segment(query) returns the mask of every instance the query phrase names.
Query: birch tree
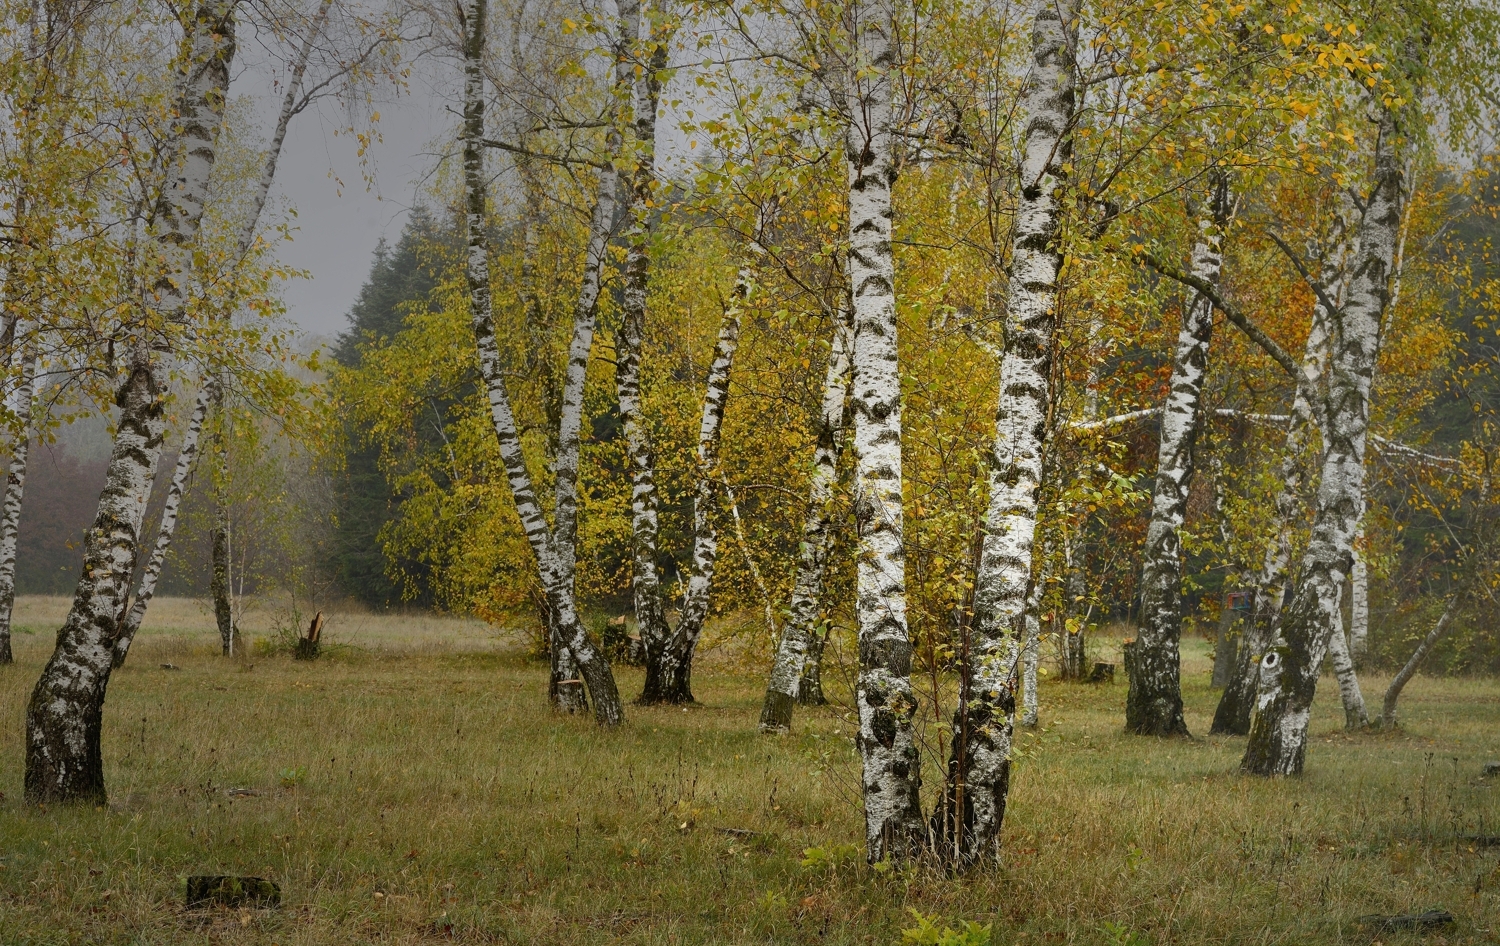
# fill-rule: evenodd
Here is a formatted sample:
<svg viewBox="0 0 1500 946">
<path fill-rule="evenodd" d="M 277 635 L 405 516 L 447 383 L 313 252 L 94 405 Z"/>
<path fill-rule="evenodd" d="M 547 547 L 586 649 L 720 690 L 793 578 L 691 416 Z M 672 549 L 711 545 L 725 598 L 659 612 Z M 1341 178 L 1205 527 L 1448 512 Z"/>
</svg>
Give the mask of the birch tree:
<svg viewBox="0 0 1500 946">
<path fill-rule="evenodd" d="M 1202 419 L 1201 403 L 1214 315 L 1213 303 L 1199 293 L 1187 307 L 1176 344 L 1168 395 L 1163 406 L 1155 489 L 1146 540 L 1141 583 L 1141 625 L 1132 648 L 1126 715 L 1126 730 L 1141 735 L 1168 736 L 1188 734 L 1181 706 L 1180 661 L 1182 554 L 1179 533 L 1184 520 L 1193 469 L 1193 451 Z M 1206 282 L 1217 285 L 1222 267 L 1222 242 L 1229 219 L 1230 194 L 1227 176 L 1218 171 L 1210 175 L 1210 194 L 1198 221 L 1198 237 L 1192 252 L 1191 274 Z"/>
<path fill-rule="evenodd" d="M 1070 0 L 1044 0 L 1037 10 L 1031 38 L 1031 65 L 1019 108 L 1023 122 L 1018 206 L 1014 223 L 998 409 L 982 550 L 975 586 L 976 622 L 959 708 L 955 715 L 947 783 L 938 834 L 945 854 L 961 864 L 996 858 L 1008 792 L 1015 707 L 1017 660 L 1033 572 L 1033 547 L 1052 378 L 1051 361 L 1063 257 L 1062 236 L 1064 198 L 1077 104 L 1075 72 L 1078 6 Z"/>
<path fill-rule="evenodd" d="M 538 503 L 526 463 L 496 343 L 489 274 L 488 190 L 484 164 L 485 112 L 483 63 L 486 44 L 487 0 L 468 0 L 461 9 L 464 70 L 464 115 L 462 129 L 467 248 L 466 267 L 470 317 L 491 418 L 514 501 L 536 562 L 557 633 L 576 660 L 600 724 L 617 725 L 624 716 L 613 675 L 607 659 L 588 638 L 578 615 L 552 533 Z"/>
<path fill-rule="evenodd" d="M 139 531 L 164 432 L 162 399 L 165 377 L 155 346 L 162 334 L 183 323 L 194 262 L 193 251 L 215 157 L 235 47 L 235 5 L 233 0 L 204 0 L 190 19 L 176 105 L 170 173 L 159 195 L 150 232 L 160 256 L 159 273 L 146 302 L 147 323 L 137 327 L 117 399 L 120 412 L 97 517 L 84 538 L 84 563 L 72 606 L 28 705 L 25 795 L 31 802 L 105 801 L 100 743 L 104 698 L 113 664 L 113 651 L 139 539 Z"/>
</svg>

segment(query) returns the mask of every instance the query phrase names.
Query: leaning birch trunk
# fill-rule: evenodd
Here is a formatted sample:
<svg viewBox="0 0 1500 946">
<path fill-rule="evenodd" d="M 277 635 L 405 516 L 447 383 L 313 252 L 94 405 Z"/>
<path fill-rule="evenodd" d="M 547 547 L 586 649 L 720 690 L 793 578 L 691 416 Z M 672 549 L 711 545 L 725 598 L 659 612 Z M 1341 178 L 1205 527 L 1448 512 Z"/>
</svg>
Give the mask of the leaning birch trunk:
<svg viewBox="0 0 1500 946">
<path fill-rule="evenodd" d="M 1032 63 L 1019 108 L 1024 119 L 1018 205 L 1012 235 L 1012 253 L 996 424 L 983 543 L 976 577 L 974 630 L 962 701 L 955 717 L 947 783 L 937 829 L 944 856 L 962 864 L 996 860 L 1008 792 L 1018 651 L 1033 571 L 1033 547 L 1045 445 L 1060 273 L 1062 266 L 1061 232 L 1076 99 L 1074 63 L 1078 9 L 1076 0 L 1042 0 L 1032 30 Z"/>
<path fill-rule="evenodd" d="M 188 480 L 194 467 L 201 433 L 213 396 L 212 384 L 200 389 L 177 459 L 163 509 L 153 552 L 139 581 L 133 603 L 121 627 L 112 649 L 112 664 L 116 669 L 123 664 L 151 601 L 168 552 Z"/>
<path fill-rule="evenodd" d="M 123 623 L 114 647 L 113 664 L 116 668 L 122 665 L 153 597 L 175 530 L 179 508 L 198 455 L 198 441 L 211 404 L 218 404 L 220 393 L 209 372 L 200 386 L 193 411 L 179 451 L 152 553 L 140 578 L 131 608 Z M 274 178 L 290 122 L 305 103 L 301 99 L 304 79 L 315 39 L 320 35 L 328 17 L 333 0 L 321 0 L 311 28 L 295 60 L 276 125 L 268 149 L 250 211 L 238 236 L 237 253 L 242 259 L 251 248 Z"/>
<path fill-rule="evenodd" d="M 1178 336 L 1168 394 L 1163 407 L 1152 515 L 1147 529 L 1141 583 L 1141 622 L 1135 642 L 1126 708 L 1126 731 L 1136 734 L 1163 737 L 1189 734 L 1183 714 L 1180 672 L 1182 553 L 1179 533 L 1184 521 L 1194 462 L 1194 448 L 1202 416 L 1202 394 L 1214 318 L 1213 304 L 1200 293 L 1189 304 Z M 1219 172 L 1211 176 L 1211 195 L 1198 224 L 1199 234 L 1192 255 L 1192 275 L 1216 286 L 1222 269 L 1222 243 L 1228 219 L 1229 194 L 1227 177 Z"/>
<path fill-rule="evenodd" d="M 856 587 L 859 663 L 856 696 L 868 860 L 904 861 L 919 854 L 924 836 L 919 798 L 920 762 L 913 724 L 916 703 L 910 686 L 911 646 L 907 625 L 902 500 L 901 395 L 897 340 L 891 190 L 895 177 L 893 118 L 894 12 L 887 0 L 863 0 L 850 6 L 858 68 L 851 70 L 848 102 L 851 112 L 845 133 L 849 224 L 848 266 L 854 331 L 851 412 L 855 461 L 853 499 L 858 540 Z"/>
<path fill-rule="evenodd" d="M 1266 776 L 1299 774 L 1303 768 L 1311 706 L 1330 635 L 1340 630 L 1342 587 L 1352 563 L 1352 540 L 1364 510 L 1364 457 L 1370 394 L 1382 317 L 1389 299 L 1389 280 L 1402 213 L 1402 175 L 1395 156 L 1397 128 L 1389 109 L 1380 114 L 1372 192 L 1364 208 L 1347 300 L 1332 319 L 1328 388 L 1323 416 L 1324 452 L 1313 523 L 1295 595 L 1283 614 L 1282 635 L 1286 643 L 1270 651 L 1265 660 L 1276 657 L 1283 665 L 1273 685 L 1262 685 L 1242 766 L 1245 772 Z"/>
<path fill-rule="evenodd" d="M 1449 600 L 1437 623 L 1419 645 L 1405 664 L 1392 680 L 1384 696 L 1380 725 L 1381 729 L 1393 729 L 1399 725 L 1396 710 L 1398 700 L 1402 691 L 1425 659 L 1430 649 L 1448 633 L 1460 605 L 1460 595 L 1453 595 Z"/>
<path fill-rule="evenodd" d="M 128 376 L 116 396 L 120 412 L 96 519 L 85 535 L 83 565 L 71 609 L 57 637 L 57 646 L 34 690 L 27 710 L 26 799 L 36 803 L 83 801 L 103 803 L 106 797 L 100 743 L 104 699 L 111 672 L 113 651 L 139 543 L 139 532 L 164 433 L 162 403 L 164 383 L 151 343 L 143 338 L 131 348 Z M 151 235 L 161 254 L 162 266 L 147 302 L 157 323 L 169 325 L 183 321 L 193 266 L 193 250 L 215 159 L 235 45 L 234 0 L 207 0 L 196 8 L 185 45 L 187 54 L 178 96 L 169 172 L 152 219 Z"/>
<path fill-rule="evenodd" d="M 584 264 L 583 279 L 574 302 L 573 331 L 569 348 L 560 408 L 555 466 L 553 535 L 559 570 L 559 591 L 576 604 L 575 577 L 576 573 L 577 489 L 584 390 L 596 323 L 597 303 L 612 225 L 618 176 L 611 162 L 599 174 Z M 587 710 L 585 691 L 577 675 L 577 663 L 549 613 L 549 625 L 553 663 L 550 689 L 555 708 L 571 713 Z M 612 141 L 611 155 L 618 150 L 617 141 Z"/>
<path fill-rule="evenodd" d="M 808 505 L 788 618 L 774 659 L 760 721 L 761 733 L 784 733 L 790 731 L 794 705 L 799 701 L 808 658 L 817 644 L 823 576 L 832 542 L 832 514 L 837 478 L 837 466 L 846 420 L 846 405 L 850 376 L 848 309 L 844 307 L 837 311 L 816 430 L 817 436 L 810 479 Z"/>
<path fill-rule="evenodd" d="M 719 443 L 723 416 L 728 397 L 730 374 L 739 340 L 744 302 L 751 289 L 749 270 L 742 267 L 730 303 L 723 314 L 705 389 L 696 456 L 697 475 L 694 500 L 692 562 L 679 620 L 665 642 L 654 668 L 648 659 L 641 703 L 693 703 L 691 688 L 691 666 L 696 644 L 706 621 L 718 548 L 717 532 L 713 518 L 719 461 Z"/>
<path fill-rule="evenodd" d="M 16 590 L 15 577 L 17 539 L 27 472 L 36 358 L 35 347 L 27 343 L 21 358 L 19 383 L 14 395 L 17 402 L 16 420 L 18 432 L 13 445 L 3 501 L 3 515 L 0 519 L 0 664 L 12 664 L 12 620 Z"/>
<path fill-rule="evenodd" d="M 538 566 L 540 581 L 561 636 L 578 663 L 600 724 L 613 725 L 622 721 L 623 713 L 613 675 L 607 660 L 587 637 L 570 594 L 563 593 L 562 575 L 553 538 L 535 495 L 505 383 L 494 332 L 489 275 L 489 248 L 485 220 L 488 197 L 483 158 L 484 107 L 482 62 L 484 53 L 487 0 L 467 0 L 462 9 L 465 68 L 463 137 L 467 255 L 466 278 L 469 290 L 470 316 L 476 344 L 481 378 L 485 385 L 494 430 L 520 520 Z"/>
<path fill-rule="evenodd" d="M 1351 573 L 1350 586 L 1351 602 L 1349 632 L 1349 647 L 1354 665 L 1358 666 L 1368 653 L 1369 613 L 1369 575 L 1364 546 L 1365 528 L 1363 518 L 1354 539 L 1354 560 Z"/>
<path fill-rule="evenodd" d="M 1255 586 L 1251 612 L 1243 628 L 1235 667 L 1218 702 L 1210 732 L 1217 735 L 1247 735 L 1256 699 L 1261 660 L 1277 636 L 1291 554 L 1293 533 L 1303 514 L 1304 492 L 1309 472 L 1310 435 L 1315 435 L 1321 422 L 1305 392 L 1320 392 L 1326 370 L 1331 315 L 1319 300 L 1315 305 L 1300 367 L 1302 378 L 1296 389 L 1279 467 L 1279 486 L 1275 501 L 1277 532 L 1267 549 Z M 1325 269 L 1325 279 L 1335 277 L 1339 262 Z"/>
</svg>

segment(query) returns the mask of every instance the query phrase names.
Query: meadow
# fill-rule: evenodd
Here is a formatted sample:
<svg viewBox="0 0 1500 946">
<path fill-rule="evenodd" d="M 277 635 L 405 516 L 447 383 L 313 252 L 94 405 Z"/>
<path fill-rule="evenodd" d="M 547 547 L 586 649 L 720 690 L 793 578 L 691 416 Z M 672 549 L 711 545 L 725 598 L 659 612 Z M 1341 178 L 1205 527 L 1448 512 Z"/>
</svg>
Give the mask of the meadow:
<svg viewBox="0 0 1500 946">
<path fill-rule="evenodd" d="M 21 803 L 24 706 L 67 602 L 33 597 L 18 604 L 17 662 L 0 676 L 0 944 L 411 944 L 443 941 L 532 944 L 860 943 L 947 942 L 1130 944 L 1407 942 L 1417 935 L 1371 932 L 1360 917 L 1445 908 L 1456 923 L 1419 939 L 1429 943 L 1500 943 L 1500 845 L 1499 779 L 1481 778 L 1484 762 L 1500 757 L 1500 681 L 1417 677 L 1403 696 L 1402 732 L 1346 735 L 1332 679 L 1323 681 L 1304 778 L 1268 782 L 1236 773 L 1244 740 L 1204 736 L 1214 704 L 1206 642 L 1186 640 L 1184 679 L 1192 739 L 1163 742 L 1122 735 L 1123 678 L 1112 685 L 1042 684 L 1042 728 L 1022 735 L 1001 866 L 955 879 L 928 868 L 889 870 L 863 864 L 852 728 L 841 706 L 799 711 L 793 736 L 767 739 L 755 731 L 764 681 L 741 661 L 709 653 L 694 679 L 698 706 L 627 709 L 628 723 L 615 733 L 547 710 L 545 665 L 528 659 L 519 638 L 475 621 L 427 616 L 333 614 L 327 633 L 336 646 L 316 663 L 254 649 L 234 659 L 221 658 L 208 609 L 194 601 L 163 601 L 109 690 L 104 740 L 109 806 L 36 808 Z M 282 886 L 280 909 L 184 909 L 184 878 L 204 872 L 266 876 Z M 245 623 L 252 638 L 271 635 L 275 623 L 266 614 Z M 639 691 L 640 672 L 619 667 L 622 693 Z M 1373 675 L 1362 681 L 1374 706 L 1386 680 Z M 836 673 L 830 695 L 847 700 Z M 1118 643 L 1097 641 L 1105 660 Z"/>
</svg>

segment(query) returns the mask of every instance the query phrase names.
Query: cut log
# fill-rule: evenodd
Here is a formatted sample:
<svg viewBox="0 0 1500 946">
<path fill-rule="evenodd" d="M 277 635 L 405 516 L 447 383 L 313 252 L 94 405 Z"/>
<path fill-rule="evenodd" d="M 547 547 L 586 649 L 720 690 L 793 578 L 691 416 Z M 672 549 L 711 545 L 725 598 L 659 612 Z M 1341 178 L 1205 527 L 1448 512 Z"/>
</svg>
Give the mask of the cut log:
<svg viewBox="0 0 1500 946">
<path fill-rule="evenodd" d="M 219 875 L 188 876 L 186 891 L 186 904 L 189 908 L 218 905 L 229 907 L 253 906 L 264 907 L 274 907 L 280 905 L 280 890 L 278 885 L 272 881 L 257 877 L 239 877 Z"/>
<path fill-rule="evenodd" d="M 1429 910 L 1419 914 L 1385 916 L 1381 915 L 1371 915 L 1360 917 L 1357 922 L 1363 927 L 1373 932 L 1431 931 L 1443 926 L 1452 925 L 1455 921 L 1454 915 L 1444 910 Z"/>
</svg>

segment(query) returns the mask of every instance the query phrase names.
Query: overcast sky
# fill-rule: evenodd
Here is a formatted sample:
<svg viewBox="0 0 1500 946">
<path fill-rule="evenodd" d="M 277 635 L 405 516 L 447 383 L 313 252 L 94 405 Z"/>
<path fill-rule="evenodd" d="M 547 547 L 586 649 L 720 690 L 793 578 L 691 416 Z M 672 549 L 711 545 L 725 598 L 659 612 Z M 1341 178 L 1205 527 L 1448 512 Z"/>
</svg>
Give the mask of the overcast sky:
<svg viewBox="0 0 1500 946">
<path fill-rule="evenodd" d="M 280 244 L 279 258 L 285 263 L 308 272 L 312 278 L 294 280 L 283 287 L 289 316 L 311 335 L 333 335 L 345 329 L 345 317 L 369 271 L 373 251 L 381 236 L 396 241 L 424 175 L 435 166 L 434 152 L 456 128 L 454 118 L 445 110 L 439 88 L 445 78 L 441 63 L 412 80 L 408 93 L 379 103 L 381 141 L 372 146 L 374 180 L 367 189 L 353 136 L 334 134 L 346 120 L 337 103 L 325 103 L 321 111 L 313 107 L 293 118 L 279 163 L 272 194 L 278 205 L 290 204 L 297 212 L 293 242 Z M 266 78 L 250 70 L 236 79 L 239 93 L 257 98 L 264 132 L 273 124 L 278 103 Z"/>
</svg>

